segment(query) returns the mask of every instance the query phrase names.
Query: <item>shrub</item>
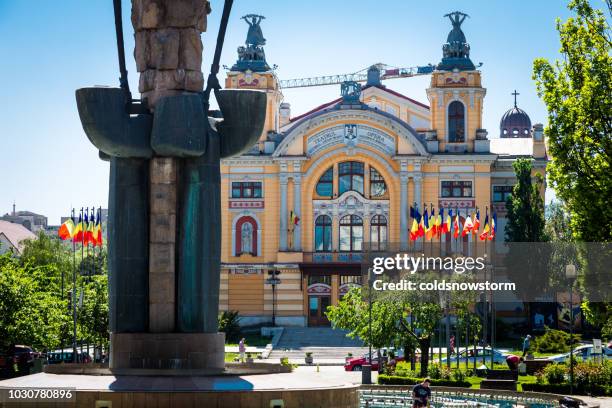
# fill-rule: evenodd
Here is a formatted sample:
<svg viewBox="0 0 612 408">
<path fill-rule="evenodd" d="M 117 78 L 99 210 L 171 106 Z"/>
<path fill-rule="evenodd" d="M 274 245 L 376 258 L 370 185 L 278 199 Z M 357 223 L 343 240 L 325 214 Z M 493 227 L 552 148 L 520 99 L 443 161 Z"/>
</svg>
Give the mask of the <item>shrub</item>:
<svg viewBox="0 0 612 408">
<path fill-rule="evenodd" d="M 428 368 L 428 374 L 431 379 L 438 379 L 449 380 L 451 377 L 451 371 L 448 367 L 438 364 L 431 364 Z"/>
<path fill-rule="evenodd" d="M 414 371 L 411 370 L 409 362 L 401 361 L 397 363 L 395 367 L 394 372 L 396 376 L 411 377 L 418 377 L 418 374 Z"/>
<path fill-rule="evenodd" d="M 568 352 L 570 349 L 570 334 L 560 330 L 549 329 L 547 326 L 544 334 L 535 338 L 533 342 L 533 349 L 538 352 L 545 353 L 557 353 Z M 574 334 L 574 344 L 580 341 L 581 336 L 578 334 Z"/>
<path fill-rule="evenodd" d="M 226 341 L 229 342 L 238 341 L 240 336 L 239 315 L 239 311 L 223 311 L 219 318 L 219 331 L 224 332 L 226 337 Z"/>
<path fill-rule="evenodd" d="M 382 374 L 378 375 L 378 384 L 385 385 L 414 385 L 422 382 L 423 378 L 408 377 L 398 376 L 397 375 L 393 376 Z M 467 381 L 458 381 L 446 379 L 431 379 L 431 386 L 438 386 L 461 387 L 469 388 L 472 385 Z"/>
<path fill-rule="evenodd" d="M 540 378 L 541 383 L 544 378 L 548 384 L 562 384 L 565 380 L 565 376 L 568 370 L 564 365 L 556 364 L 550 364 L 543 368 Z"/>
<path fill-rule="evenodd" d="M 467 377 L 467 373 L 463 371 L 458 369 L 452 372 L 452 378 L 454 381 L 461 382 L 465 382 Z"/>
</svg>

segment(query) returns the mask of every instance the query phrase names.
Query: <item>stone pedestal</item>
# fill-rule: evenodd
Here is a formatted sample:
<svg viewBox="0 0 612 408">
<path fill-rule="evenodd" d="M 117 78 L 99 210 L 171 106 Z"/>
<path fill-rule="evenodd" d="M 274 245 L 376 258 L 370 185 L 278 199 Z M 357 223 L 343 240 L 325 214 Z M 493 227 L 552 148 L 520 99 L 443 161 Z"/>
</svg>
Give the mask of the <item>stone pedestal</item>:
<svg viewBox="0 0 612 408">
<path fill-rule="evenodd" d="M 110 364 L 110 370 L 120 370 L 127 375 L 127 370 L 158 370 L 158 376 L 166 369 L 171 376 L 173 370 L 187 370 L 204 371 L 208 374 L 219 373 L 224 370 L 224 353 L 225 333 L 111 333 Z"/>
</svg>

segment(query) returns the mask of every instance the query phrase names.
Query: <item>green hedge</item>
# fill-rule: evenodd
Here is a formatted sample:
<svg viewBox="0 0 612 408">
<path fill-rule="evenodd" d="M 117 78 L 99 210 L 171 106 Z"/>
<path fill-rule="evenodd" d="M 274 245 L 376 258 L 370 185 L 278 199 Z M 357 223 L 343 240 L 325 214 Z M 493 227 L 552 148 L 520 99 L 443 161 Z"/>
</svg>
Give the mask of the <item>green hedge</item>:
<svg viewBox="0 0 612 408">
<path fill-rule="evenodd" d="M 378 384 L 385 385 L 415 385 L 422 382 L 424 378 L 418 378 L 380 374 L 378 377 Z M 439 386 L 462 387 L 469 388 L 471 385 L 471 383 L 467 381 L 461 381 L 438 379 L 431 379 L 431 386 Z"/>
<path fill-rule="evenodd" d="M 548 393 L 561 394 L 570 395 L 570 388 L 569 384 L 548 384 L 526 383 L 522 385 L 523 391 L 543 392 Z M 588 387 L 584 387 L 574 386 L 573 394 L 584 395 L 612 396 L 612 387 L 608 387 L 599 385 L 591 385 Z"/>
</svg>

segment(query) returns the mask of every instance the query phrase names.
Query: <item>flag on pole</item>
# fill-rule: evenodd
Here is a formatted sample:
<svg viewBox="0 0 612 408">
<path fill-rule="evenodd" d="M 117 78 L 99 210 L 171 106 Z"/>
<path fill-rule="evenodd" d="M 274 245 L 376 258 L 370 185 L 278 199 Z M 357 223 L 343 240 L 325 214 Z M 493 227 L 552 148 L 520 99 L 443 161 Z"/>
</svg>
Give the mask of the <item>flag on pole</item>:
<svg viewBox="0 0 612 408">
<path fill-rule="evenodd" d="M 74 221 L 70 218 L 64 222 L 60 227 L 58 231 L 58 234 L 61 239 L 64 240 L 70 239 L 74 237 L 75 230 L 75 226 Z"/>
<path fill-rule="evenodd" d="M 436 217 L 436 221 L 435 225 L 436 225 L 435 235 L 436 235 L 441 238 L 442 232 L 443 214 L 444 212 L 443 208 L 439 208 L 439 211 L 437 216 Z"/>
<path fill-rule="evenodd" d="M 298 225 L 300 219 L 297 215 L 292 209 L 290 212 L 290 219 L 289 221 L 292 226 Z"/>
<path fill-rule="evenodd" d="M 491 229 L 488 239 L 491 240 L 495 239 L 496 229 L 496 213 L 493 213 L 491 223 Z"/>
<path fill-rule="evenodd" d="M 411 205 L 410 210 L 410 216 L 411 216 L 413 220 L 412 225 L 410 231 L 410 240 L 414 241 L 418 238 L 419 222 L 416 220 L 420 218 L 420 215 L 416 209 L 414 209 Z"/>
<path fill-rule="evenodd" d="M 464 237 L 468 235 L 472 230 L 474 225 L 469 214 L 467 214 L 467 216 L 465 220 L 462 233 L 462 237 Z"/>
<path fill-rule="evenodd" d="M 91 241 L 91 233 L 90 228 L 89 230 L 90 224 L 88 215 L 88 211 L 86 208 L 84 216 L 83 229 L 83 238 L 82 242 L 85 246 L 89 244 Z"/>
<path fill-rule="evenodd" d="M 427 225 L 426 234 L 426 239 L 431 240 L 435 234 L 436 229 L 435 222 L 435 211 L 432 207 L 431 212 L 431 214 L 428 221 L 426 221 L 426 227 Z"/>
<path fill-rule="evenodd" d="M 477 235 L 479 230 L 480 224 L 480 216 L 479 209 L 477 208 L 475 213 L 474 216 L 472 233 L 475 235 Z"/>
<path fill-rule="evenodd" d="M 94 229 L 95 245 L 101 247 L 103 246 L 102 225 L 101 224 L 101 211 L 102 210 L 98 209 L 95 226 Z"/>
<path fill-rule="evenodd" d="M 453 226 L 453 236 L 454 238 L 458 238 L 459 234 L 459 226 L 460 228 L 459 221 L 459 211 L 457 207 L 456 211 L 455 218 Z"/>
<path fill-rule="evenodd" d="M 446 219 L 442 227 L 442 233 L 446 234 L 450 232 L 452 228 L 452 209 L 449 209 L 449 211 L 447 215 L 446 214 Z"/>
<path fill-rule="evenodd" d="M 73 235 L 73 242 L 83 242 L 83 229 L 82 212 L 79 216 L 78 222 L 75 227 Z"/>
<path fill-rule="evenodd" d="M 479 236 L 480 240 L 484 241 L 485 240 L 486 240 L 490 231 L 490 230 L 488 210 L 487 208 L 482 232 Z"/>
<path fill-rule="evenodd" d="M 96 246 L 97 244 L 96 240 L 95 227 L 95 217 L 94 208 L 92 207 L 88 224 L 88 228 L 87 232 L 89 236 L 89 242 L 93 245 L 91 246 Z"/>
<path fill-rule="evenodd" d="M 424 237 L 429 227 L 428 220 L 428 210 L 425 208 L 423 215 L 421 218 L 421 221 L 419 225 L 419 237 Z"/>
</svg>

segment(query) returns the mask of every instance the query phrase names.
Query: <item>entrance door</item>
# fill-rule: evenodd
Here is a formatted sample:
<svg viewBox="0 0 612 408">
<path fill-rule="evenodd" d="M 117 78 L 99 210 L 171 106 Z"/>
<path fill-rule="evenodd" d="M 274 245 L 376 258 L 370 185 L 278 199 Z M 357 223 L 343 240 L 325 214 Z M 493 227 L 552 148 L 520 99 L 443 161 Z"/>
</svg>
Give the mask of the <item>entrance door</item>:
<svg viewBox="0 0 612 408">
<path fill-rule="evenodd" d="M 331 305 L 331 296 L 309 296 L 309 302 L 308 326 L 330 326 L 330 323 L 325 314 L 327 307 Z"/>
</svg>

